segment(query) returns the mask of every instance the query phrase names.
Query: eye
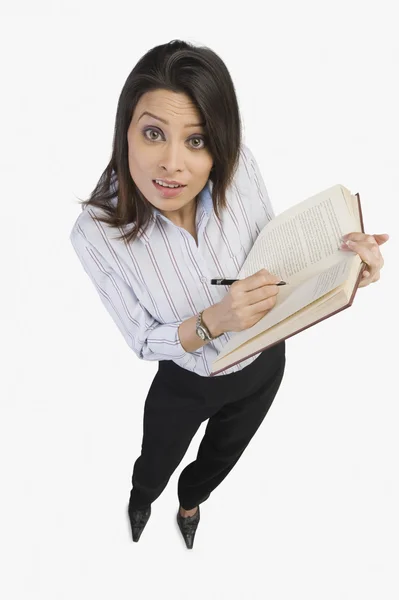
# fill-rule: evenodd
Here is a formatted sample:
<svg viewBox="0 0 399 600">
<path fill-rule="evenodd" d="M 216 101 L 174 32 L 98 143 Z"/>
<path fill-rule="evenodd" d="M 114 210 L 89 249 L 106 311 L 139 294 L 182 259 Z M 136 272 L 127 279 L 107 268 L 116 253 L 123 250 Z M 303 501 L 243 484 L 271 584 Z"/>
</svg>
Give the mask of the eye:
<svg viewBox="0 0 399 600">
<path fill-rule="evenodd" d="M 159 134 L 159 132 L 157 130 L 150 128 L 146 129 L 143 132 L 145 138 L 150 140 L 153 141 L 157 138 L 155 138 L 151 137 L 151 138 L 146 135 L 148 131 L 149 132 L 152 132 L 157 134 L 158 136 Z"/>
<path fill-rule="evenodd" d="M 158 137 L 149 137 L 146 132 L 151 132 L 157 134 L 155 135 L 160 135 L 160 131 L 156 129 L 151 127 L 152 128 L 147 128 L 143 130 L 143 134 L 145 138 L 146 139 L 150 141 L 157 141 Z M 203 142 L 203 146 L 197 146 L 199 145 L 192 146 L 194 150 L 195 149 L 203 149 L 206 145 L 205 137 L 203 136 L 193 136 L 189 141 L 195 140 L 199 140 Z"/>
<path fill-rule="evenodd" d="M 206 143 L 204 138 L 201 136 L 195 136 L 190 139 L 190 141 L 195 140 L 199 140 L 203 142 L 203 144 L 202 148 L 205 147 Z M 197 148 L 199 147 L 195 146 L 193 147 Z"/>
</svg>

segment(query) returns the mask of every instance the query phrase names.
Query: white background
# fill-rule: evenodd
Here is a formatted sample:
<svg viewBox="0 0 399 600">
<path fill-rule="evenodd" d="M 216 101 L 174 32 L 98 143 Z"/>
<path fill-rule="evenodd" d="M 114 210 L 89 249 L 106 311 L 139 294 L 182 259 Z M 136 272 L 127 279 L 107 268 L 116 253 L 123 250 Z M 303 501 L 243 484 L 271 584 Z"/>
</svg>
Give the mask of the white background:
<svg viewBox="0 0 399 600">
<path fill-rule="evenodd" d="M 124 598 L 320 600 L 399 599 L 399 552 L 397 283 L 399 159 L 398 87 L 399 47 L 395 2 L 310 2 L 169 2 L 3 2 L 1 6 L 1 80 L 2 278 L 1 338 L 3 347 L 0 428 L 1 485 L 0 504 L 0 595 L 6 599 L 69 600 Z M 339 182 L 361 197 L 366 233 L 390 233 L 390 240 L 381 247 L 385 262 L 380 281 L 358 291 L 352 307 L 287 341 L 286 375 L 271 410 L 234 470 L 203 505 L 193 550 L 187 551 L 176 523 L 178 474 L 194 458 L 205 428 L 204 422 L 158 501 L 139 543 L 133 544 L 126 513 L 133 464 L 140 452 L 143 405 L 158 363 L 140 361 L 127 346 L 78 261 L 68 237 L 80 209 L 76 198 L 87 198 L 109 160 L 117 102 L 125 80 L 140 57 L 152 47 L 176 38 L 211 47 L 224 60 L 235 84 L 244 126 L 244 140 L 257 158 L 276 213 Z"/>
</svg>

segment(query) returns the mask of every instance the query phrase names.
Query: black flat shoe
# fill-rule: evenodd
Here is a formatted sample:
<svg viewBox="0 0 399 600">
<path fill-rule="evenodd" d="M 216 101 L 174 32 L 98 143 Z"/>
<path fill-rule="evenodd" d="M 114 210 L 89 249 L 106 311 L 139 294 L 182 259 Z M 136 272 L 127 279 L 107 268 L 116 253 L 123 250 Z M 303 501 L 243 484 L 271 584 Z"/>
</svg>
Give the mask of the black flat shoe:
<svg viewBox="0 0 399 600">
<path fill-rule="evenodd" d="M 180 506 L 177 515 L 177 522 L 186 544 L 187 549 L 192 549 L 194 541 L 195 534 L 198 524 L 200 520 L 200 509 L 199 505 L 196 512 L 193 516 L 183 517 L 180 514 Z"/>
<path fill-rule="evenodd" d="M 131 526 L 133 541 L 138 542 L 140 538 L 142 532 L 151 514 L 151 504 L 147 508 L 143 509 L 132 509 L 129 505 L 128 512 L 129 518 Z"/>
</svg>

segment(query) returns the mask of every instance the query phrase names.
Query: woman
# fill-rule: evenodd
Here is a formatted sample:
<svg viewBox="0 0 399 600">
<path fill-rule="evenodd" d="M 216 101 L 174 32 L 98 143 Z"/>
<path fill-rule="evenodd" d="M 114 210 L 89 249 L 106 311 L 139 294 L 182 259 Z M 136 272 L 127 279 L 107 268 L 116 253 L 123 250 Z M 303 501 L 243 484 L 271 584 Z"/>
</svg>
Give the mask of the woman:
<svg viewBox="0 0 399 600">
<path fill-rule="evenodd" d="M 162 493 L 202 422 L 209 419 L 196 459 L 181 472 L 178 484 L 179 508 L 176 517 L 187 547 L 191 549 L 201 513 L 199 507 L 231 471 L 266 415 L 281 384 L 285 367 L 285 342 L 280 343 L 212 377 L 209 367 L 230 337 L 229 332 L 241 331 L 255 324 L 276 304 L 278 275 L 263 270 L 228 287 L 210 285 L 211 278 L 235 277 L 260 231 L 275 215 L 254 155 L 241 141 L 241 121 L 233 83 L 224 62 L 212 50 L 176 40 L 153 48 L 141 58 L 128 77 L 119 97 L 111 160 L 74 225 L 69 238 L 102 301 L 130 347 L 140 359 L 160 362 L 145 402 L 141 453 L 134 464 L 128 512 L 134 541 L 138 541 L 151 513 L 151 504 Z M 378 279 L 383 262 L 378 247 L 388 236 L 369 236 L 355 231 L 350 237 L 355 243 L 354 249 L 370 267 L 361 287 Z"/>
</svg>

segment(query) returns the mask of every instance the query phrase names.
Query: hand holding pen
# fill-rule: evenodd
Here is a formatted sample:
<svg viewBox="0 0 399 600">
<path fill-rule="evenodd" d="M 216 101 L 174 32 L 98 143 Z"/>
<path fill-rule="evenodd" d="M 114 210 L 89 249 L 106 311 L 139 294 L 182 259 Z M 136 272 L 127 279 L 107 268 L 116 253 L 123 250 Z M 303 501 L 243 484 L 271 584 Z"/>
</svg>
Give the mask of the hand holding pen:
<svg viewBox="0 0 399 600">
<path fill-rule="evenodd" d="M 221 301 L 215 305 L 217 312 L 218 333 L 229 331 L 241 331 L 254 325 L 273 308 L 276 303 L 279 286 L 287 284 L 265 269 L 261 270 L 252 275 L 241 280 L 217 279 L 212 279 L 211 283 L 215 285 L 223 285 L 227 282 L 235 283 Z"/>
</svg>

